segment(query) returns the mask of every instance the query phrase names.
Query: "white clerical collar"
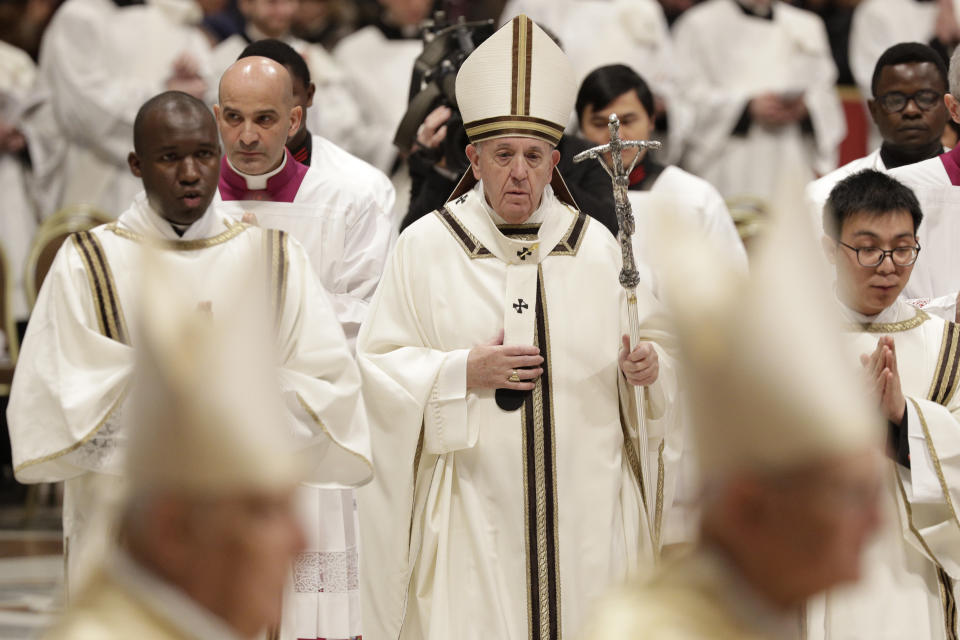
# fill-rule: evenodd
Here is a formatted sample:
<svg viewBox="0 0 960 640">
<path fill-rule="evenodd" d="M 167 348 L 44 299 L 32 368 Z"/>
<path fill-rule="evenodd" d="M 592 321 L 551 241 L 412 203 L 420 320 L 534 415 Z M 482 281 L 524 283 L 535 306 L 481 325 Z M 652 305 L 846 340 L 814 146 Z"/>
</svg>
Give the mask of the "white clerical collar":
<svg viewBox="0 0 960 640">
<path fill-rule="evenodd" d="M 226 158 L 229 168 L 238 175 L 244 178 L 248 190 L 252 191 L 265 190 L 269 179 L 275 175 L 279 174 L 285 167 L 287 160 L 287 153 L 284 152 L 282 161 L 278 167 L 272 171 L 259 175 L 253 175 L 247 174 L 237 169 L 231 163 L 228 156 Z"/>
<path fill-rule="evenodd" d="M 157 576 L 138 563 L 128 554 L 119 550 L 112 552 L 108 562 L 108 570 L 120 586 L 130 591 L 140 602 L 163 618 L 165 622 L 174 627 L 186 638 L 194 638 L 198 640 L 239 640 L 239 636 L 220 618 L 197 604 L 178 588 Z"/>
<path fill-rule="evenodd" d="M 538 224 L 542 223 L 545 216 L 546 205 L 553 196 L 553 191 L 551 186 L 547 185 L 544 190 L 540 203 L 538 207 L 523 224 Z M 487 201 L 483 188 L 483 184 L 481 179 L 473 188 L 484 209 L 497 226 L 510 224 L 498 214 L 494 210 Z"/>
</svg>

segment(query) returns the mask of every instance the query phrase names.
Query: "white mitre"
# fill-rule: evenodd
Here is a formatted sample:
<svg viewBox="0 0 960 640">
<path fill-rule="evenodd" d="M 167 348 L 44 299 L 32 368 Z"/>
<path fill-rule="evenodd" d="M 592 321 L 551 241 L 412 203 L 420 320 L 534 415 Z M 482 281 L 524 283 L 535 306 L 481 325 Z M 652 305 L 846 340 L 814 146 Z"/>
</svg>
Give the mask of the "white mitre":
<svg viewBox="0 0 960 640">
<path fill-rule="evenodd" d="M 577 86 L 572 65 L 564 52 L 543 30 L 525 15 L 519 15 L 502 27 L 473 51 L 461 66 L 456 79 L 456 97 L 468 137 L 473 143 L 497 137 L 518 136 L 539 138 L 555 146 L 559 141 L 569 120 L 575 104 Z"/>
<path fill-rule="evenodd" d="M 472 144 L 500 137 L 527 137 L 542 140 L 553 146 L 557 145 L 573 112 L 576 97 L 577 85 L 572 65 L 564 52 L 544 31 L 525 15 L 521 14 L 506 24 L 476 48 L 463 63 L 456 77 L 456 97 L 468 138 Z M 575 203 L 559 173 L 555 169 L 551 185 L 558 198 L 570 204 Z M 449 199 L 454 199 L 466 192 L 477 182 L 469 168 Z"/>
<path fill-rule="evenodd" d="M 265 296 L 254 295 L 265 287 L 252 286 L 235 293 L 233 307 L 213 309 L 189 304 L 178 292 L 178 284 L 164 281 L 159 263 L 148 258 L 137 347 L 131 438 L 127 460 L 132 493 L 166 490 L 206 495 L 252 491 L 269 491 L 293 488 L 302 477 L 303 463 L 295 453 L 291 435 L 284 428 L 284 413 L 272 350 L 270 324 L 257 318 L 256 307 L 270 309 Z"/>
<path fill-rule="evenodd" d="M 862 371 L 848 357 L 841 340 L 841 325 L 816 253 L 815 241 L 799 215 L 783 215 L 770 227 L 754 255 L 749 276 L 741 274 L 693 230 L 673 229 L 673 241 L 663 241 L 666 279 L 681 344 L 683 372 L 694 410 L 697 447 L 704 484 L 735 471 L 784 471 L 838 456 L 880 446 L 885 426 L 868 395 Z"/>
</svg>

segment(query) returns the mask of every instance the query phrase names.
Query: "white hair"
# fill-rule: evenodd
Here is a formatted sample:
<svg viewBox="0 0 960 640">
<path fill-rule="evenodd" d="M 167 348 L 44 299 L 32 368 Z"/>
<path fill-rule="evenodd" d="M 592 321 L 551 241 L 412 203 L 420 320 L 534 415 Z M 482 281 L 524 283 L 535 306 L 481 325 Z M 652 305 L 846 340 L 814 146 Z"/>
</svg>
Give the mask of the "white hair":
<svg viewBox="0 0 960 640">
<path fill-rule="evenodd" d="M 960 99 L 960 47 L 959 47 L 953 51 L 950 59 L 948 76 L 950 93 L 956 98 Z"/>
</svg>

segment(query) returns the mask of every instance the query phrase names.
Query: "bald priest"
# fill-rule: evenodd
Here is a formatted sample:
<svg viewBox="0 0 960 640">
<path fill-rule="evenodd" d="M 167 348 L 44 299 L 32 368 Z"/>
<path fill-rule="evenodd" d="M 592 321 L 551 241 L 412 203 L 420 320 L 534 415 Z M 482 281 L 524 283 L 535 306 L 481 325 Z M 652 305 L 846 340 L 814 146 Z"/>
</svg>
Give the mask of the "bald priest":
<svg viewBox="0 0 960 640">
<path fill-rule="evenodd" d="M 124 418 L 136 346 L 143 248 L 148 245 L 159 249 L 159 259 L 195 306 L 217 316 L 224 313 L 224 296 L 241 283 L 248 287 L 265 273 L 275 301 L 275 338 L 282 356 L 277 368 L 287 410 L 285 424 L 304 450 L 312 451 L 316 464 L 308 481 L 319 486 L 340 488 L 365 483 L 372 473 L 367 425 L 361 399 L 359 374 L 331 304 L 315 276 L 302 246 L 282 232 L 262 229 L 237 222 L 210 205 L 217 186 L 220 152 L 215 120 L 203 102 L 179 92 L 165 92 L 143 104 L 136 119 L 134 149 L 128 160 L 133 174 L 143 181 L 144 190 L 115 222 L 73 235 L 60 249 L 38 296 L 14 379 L 8 411 L 16 478 L 23 483 L 65 481 L 64 530 L 71 573 L 83 550 L 87 521 L 102 488 L 119 485 L 127 434 Z"/>
<path fill-rule="evenodd" d="M 496 638 L 553 640 L 577 635 L 584 608 L 609 585 L 652 558 L 656 535 L 647 526 L 640 483 L 641 462 L 632 384 L 647 387 L 647 434 L 657 442 L 667 427 L 675 380 L 660 311 L 648 288 L 637 289 L 643 340 L 630 353 L 620 347 L 627 323 L 625 295 L 619 284 L 620 252 L 613 235 L 576 208 L 555 168 L 560 155 L 555 148 L 573 107 L 576 86 L 569 60 L 542 29 L 521 14 L 484 42 L 464 63 L 456 79 L 457 98 L 471 143 L 465 149 L 472 165 L 445 207 L 411 224 L 400 236 L 358 338 L 358 355 L 371 425 L 377 480 L 359 493 L 362 549 L 361 578 L 365 637 L 427 640 Z M 656 444 L 647 444 L 656 463 Z"/>
</svg>

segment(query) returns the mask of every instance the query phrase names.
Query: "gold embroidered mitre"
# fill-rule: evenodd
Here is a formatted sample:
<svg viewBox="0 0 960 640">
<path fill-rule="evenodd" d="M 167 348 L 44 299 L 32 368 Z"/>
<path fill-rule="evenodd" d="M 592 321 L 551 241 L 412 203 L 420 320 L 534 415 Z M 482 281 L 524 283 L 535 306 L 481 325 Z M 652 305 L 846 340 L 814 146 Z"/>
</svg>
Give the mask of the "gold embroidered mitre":
<svg viewBox="0 0 960 640">
<path fill-rule="evenodd" d="M 544 31 L 525 15 L 519 15 L 486 40 L 464 61 L 456 80 L 456 96 L 468 137 L 472 143 L 499 137 L 512 136 L 540 138 L 554 146 L 559 142 L 574 107 L 577 85 L 570 61 L 562 50 Z"/>
</svg>

